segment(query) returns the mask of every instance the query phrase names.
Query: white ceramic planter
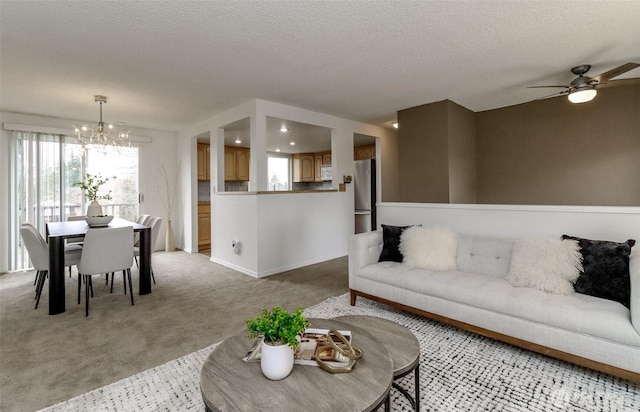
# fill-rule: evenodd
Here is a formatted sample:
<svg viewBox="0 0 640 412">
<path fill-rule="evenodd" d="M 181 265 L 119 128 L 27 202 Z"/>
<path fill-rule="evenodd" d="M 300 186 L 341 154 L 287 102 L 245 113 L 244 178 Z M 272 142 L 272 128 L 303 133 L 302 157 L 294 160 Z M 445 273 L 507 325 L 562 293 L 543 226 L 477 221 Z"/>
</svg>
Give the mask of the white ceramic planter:
<svg viewBox="0 0 640 412">
<path fill-rule="evenodd" d="M 88 205 L 87 210 L 87 216 L 91 217 L 92 216 L 101 216 L 103 215 L 103 211 L 101 205 L 95 200 Z"/>
<path fill-rule="evenodd" d="M 261 367 L 264 376 L 271 380 L 281 380 L 288 376 L 292 371 L 294 359 L 294 351 L 290 346 L 286 345 L 273 346 L 262 342 Z"/>
</svg>

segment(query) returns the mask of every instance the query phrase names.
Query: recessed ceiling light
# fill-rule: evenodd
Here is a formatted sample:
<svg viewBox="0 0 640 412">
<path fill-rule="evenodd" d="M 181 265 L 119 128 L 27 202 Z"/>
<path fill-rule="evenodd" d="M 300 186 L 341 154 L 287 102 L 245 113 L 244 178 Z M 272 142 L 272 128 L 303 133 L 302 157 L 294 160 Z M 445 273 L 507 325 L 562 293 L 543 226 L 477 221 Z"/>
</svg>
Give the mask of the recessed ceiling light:
<svg viewBox="0 0 640 412">
<path fill-rule="evenodd" d="M 238 136 L 235 141 L 236 144 L 241 144 L 242 142 Z"/>
<path fill-rule="evenodd" d="M 296 143 L 293 141 L 292 140 L 289 144 L 292 146 L 294 146 Z"/>
<path fill-rule="evenodd" d="M 280 149 L 278 148 L 274 151 L 279 152 L 280 152 Z"/>
<path fill-rule="evenodd" d="M 398 122 L 396 121 L 397 122 L 393 122 L 392 125 L 396 130 L 398 127 Z"/>
<path fill-rule="evenodd" d="M 281 125 L 280 131 L 283 132 L 287 132 L 289 130 L 284 124 L 282 127 Z"/>
</svg>

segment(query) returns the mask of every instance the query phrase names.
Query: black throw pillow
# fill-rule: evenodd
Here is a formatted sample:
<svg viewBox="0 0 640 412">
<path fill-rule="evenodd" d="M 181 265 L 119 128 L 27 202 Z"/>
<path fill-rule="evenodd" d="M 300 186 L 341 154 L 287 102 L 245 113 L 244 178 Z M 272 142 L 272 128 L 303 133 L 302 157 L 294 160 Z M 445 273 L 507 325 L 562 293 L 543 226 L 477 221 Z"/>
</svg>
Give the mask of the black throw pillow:
<svg viewBox="0 0 640 412">
<path fill-rule="evenodd" d="M 386 261 L 403 262 L 403 255 L 399 250 L 400 238 L 404 230 L 411 226 L 394 226 L 382 224 L 383 232 L 383 248 L 378 260 L 379 262 Z"/>
<path fill-rule="evenodd" d="M 630 239 L 622 243 L 609 241 L 593 240 L 564 235 L 561 238 L 578 241 L 583 259 L 583 269 L 574 285 L 574 289 L 576 292 L 620 302 L 630 309 L 630 284 L 629 261 L 632 248 L 635 244 L 635 240 Z"/>
</svg>

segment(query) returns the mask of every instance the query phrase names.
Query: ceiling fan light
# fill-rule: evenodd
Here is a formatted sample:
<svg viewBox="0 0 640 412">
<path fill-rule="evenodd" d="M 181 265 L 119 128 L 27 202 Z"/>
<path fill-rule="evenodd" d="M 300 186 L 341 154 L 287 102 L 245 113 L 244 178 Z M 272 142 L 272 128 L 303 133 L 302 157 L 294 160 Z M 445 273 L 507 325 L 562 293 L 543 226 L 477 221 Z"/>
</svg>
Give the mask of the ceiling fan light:
<svg viewBox="0 0 640 412">
<path fill-rule="evenodd" d="M 590 101 L 596 96 L 597 92 L 594 88 L 584 88 L 586 89 L 577 90 L 572 92 L 568 95 L 568 99 L 573 103 L 582 103 Z"/>
</svg>

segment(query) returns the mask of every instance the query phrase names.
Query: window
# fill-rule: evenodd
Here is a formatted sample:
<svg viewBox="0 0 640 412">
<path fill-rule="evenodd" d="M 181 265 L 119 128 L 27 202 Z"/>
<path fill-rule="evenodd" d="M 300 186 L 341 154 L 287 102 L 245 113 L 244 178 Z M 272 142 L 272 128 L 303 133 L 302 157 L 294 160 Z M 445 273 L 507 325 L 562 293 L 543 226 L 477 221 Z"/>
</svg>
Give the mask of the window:
<svg viewBox="0 0 640 412">
<path fill-rule="evenodd" d="M 284 191 L 291 190 L 291 180 L 290 178 L 291 174 L 290 170 L 291 158 L 288 156 L 268 154 L 268 177 L 269 175 L 268 188 L 269 191 Z"/>
</svg>

